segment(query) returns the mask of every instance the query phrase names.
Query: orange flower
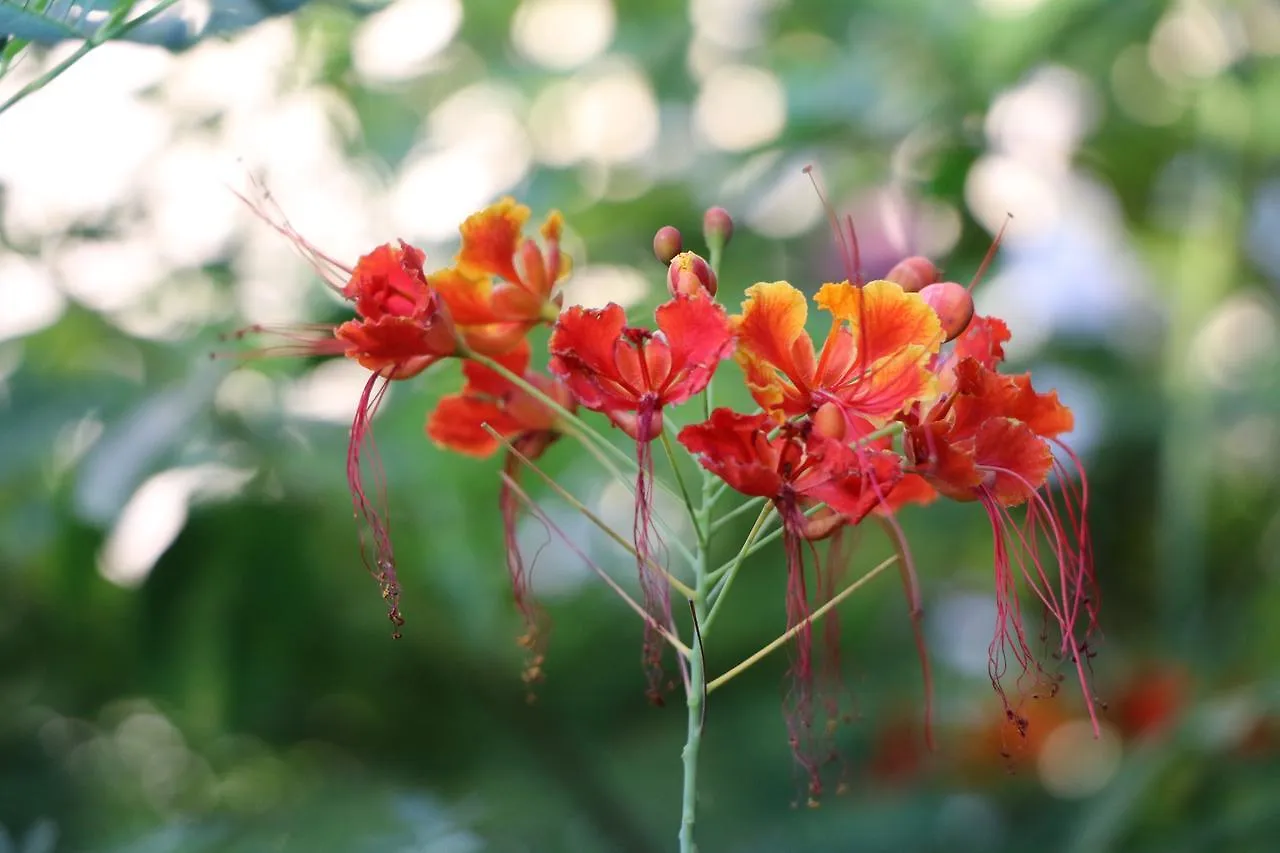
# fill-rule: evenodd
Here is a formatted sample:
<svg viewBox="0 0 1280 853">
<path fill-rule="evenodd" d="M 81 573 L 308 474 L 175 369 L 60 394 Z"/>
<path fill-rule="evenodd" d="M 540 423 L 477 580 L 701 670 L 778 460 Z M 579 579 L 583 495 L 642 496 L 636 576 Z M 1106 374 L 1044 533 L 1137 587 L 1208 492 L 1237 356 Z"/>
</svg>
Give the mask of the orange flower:
<svg viewBox="0 0 1280 853">
<path fill-rule="evenodd" d="M 539 457 L 559 436 L 556 412 L 504 377 L 475 361 L 464 362 L 465 384 L 461 392 L 442 398 L 429 417 L 426 433 L 440 446 L 474 457 L 486 457 L 498 450 L 500 443 L 483 425 L 487 425 L 510 442 L 517 452 L 530 460 Z M 530 651 L 525 681 L 535 681 L 541 675 L 541 612 L 530 596 L 529 573 L 520 552 L 516 533 L 520 502 L 510 483 L 517 481 L 524 464 L 516 453 L 508 453 L 504 465 L 505 477 L 499 490 L 499 507 L 503 522 L 506 562 L 516 605 L 524 620 L 526 631 L 520 642 Z M 530 347 L 523 339 L 514 350 L 493 358 L 566 408 L 571 410 L 576 406 L 567 388 L 557 380 L 529 371 Z"/>
<path fill-rule="evenodd" d="M 564 221 L 558 212 L 550 213 L 540 230 L 546 247 L 541 249 L 535 240 L 521 236 L 530 214 L 529 209 L 508 197 L 469 217 L 460 228 L 462 244 L 454 265 L 431 275 L 430 282 L 446 302 L 469 348 L 492 356 L 512 349 L 534 325 L 555 321 L 559 313 L 561 297 L 553 294 L 556 285 L 570 273 L 570 260 L 559 248 Z"/>
<path fill-rule="evenodd" d="M 807 308 L 803 294 L 785 281 L 756 284 L 749 288 L 742 314 L 733 319 L 739 341 L 737 356 L 754 399 L 777 419 L 813 413 L 827 401 L 838 405 L 852 426 L 858 420 L 876 427 L 884 424 L 899 412 L 934 394 L 934 377 L 929 368 L 930 358 L 938 352 L 943 336 L 937 314 L 916 294 L 904 292 L 899 284 L 877 280 L 860 287 L 847 282 L 823 285 L 814 300 L 833 315 L 833 323 L 819 354 L 806 332 Z"/>
</svg>

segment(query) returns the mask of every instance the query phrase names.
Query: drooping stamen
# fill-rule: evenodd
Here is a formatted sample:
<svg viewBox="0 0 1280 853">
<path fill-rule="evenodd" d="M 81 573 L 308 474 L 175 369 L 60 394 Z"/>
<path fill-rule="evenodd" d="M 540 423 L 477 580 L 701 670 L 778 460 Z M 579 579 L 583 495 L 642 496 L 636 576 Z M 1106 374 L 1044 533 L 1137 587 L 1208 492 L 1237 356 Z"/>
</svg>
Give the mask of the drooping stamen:
<svg viewBox="0 0 1280 853">
<path fill-rule="evenodd" d="M 655 429 L 660 429 L 657 403 L 645 398 L 638 409 L 636 434 L 637 464 L 633 534 L 640 588 L 645 609 L 652 621 L 646 621 L 641 658 L 647 681 L 647 696 L 654 705 L 664 705 L 663 658 L 665 647 L 661 633 L 654 628 L 655 624 L 669 628 L 672 624 L 670 589 L 664 577 L 652 565 L 656 534 L 652 522 L 654 472 L 653 468 L 652 443 L 657 436 Z"/>
<path fill-rule="evenodd" d="M 372 420 L 385 396 L 390 380 L 373 373 L 364 387 L 351 428 L 347 458 L 347 475 L 356 514 L 363 526 L 361 533 L 361 555 L 366 567 L 378 582 L 388 609 L 388 617 L 394 627 L 393 636 L 398 639 L 404 622 L 399 610 L 400 591 L 386 510 L 385 479 L 372 435 Z M 364 488 L 362 465 L 362 448 L 368 443 L 376 486 L 375 497 L 372 501 Z M 372 540 L 373 559 L 372 564 L 366 551 L 366 536 Z"/>
<path fill-rule="evenodd" d="M 288 240 L 315 271 L 329 288 L 342 296 L 344 286 L 353 274 L 352 269 L 321 250 L 301 235 L 294 227 L 272 194 L 259 178 L 250 173 L 248 178 L 260 197 L 260 201 L 254 202 L 233 187 L 227 188 L 258 217 Z"/>
<path fill-rule="evenodd" d="M 523 621 L 525 631 L 518 641 L 526 651 L 526 663 L 522 677 L 527 686 L 542 679 L 545 647 L 544 614 L 531 595 L 530 582 L 531 576 L 520 550 L 518 539 L 518 523 L 520 500 L 516 491 L 523 466 L 518 456 L 509 452 L 504 460 L 502 481 L 499 493 L 499 506 L 503 524 L 506 562 L 515 603 Z"/>
<path fill-rule="evenodd" d="M 887 510 L 882 516 L 882 523 L 894 546 L 899 558 L 899 571 L 908 605 L 913 637 L 920 665 L 924 695 L 924 711 L 923 720 L 926 745 L 931 752 L 936 749 L 933 724 L 934 714 L 934 690 L 931 664 L 924 632 L 923 619 L 924 614 L 923 601 L 917 572 L 906 535 L 893 512 Z M 885 506 L 884 498 L 880 505 Z"/>
<path fill-rule="evenodd" d="M 1095 704 L 1086 669 L 1090 655 L 1089 636 L 1096 623 L 1096 611 L 1092 603 L 1094 579 L 1088 531 L 1079 507 L 1088 500 L 1082 491 L 1080 504 L 1069 495 L 1061 512 L 1047 490 L 1033 490 L 1031 484 L 1015 471 L 997 468 L 992 471 L 1023 483 L 1030 494 L 1021 526 L 985 487 L 979 497 L 990 519 L 995 543 L 995 564 L 997 595 L 997 630 L 991 648 L 990 674 L 1008 714 L 1010 707 L 1001 683 L 1007 671 L 1006 652 L 1011 652 L 1022 671 L 1018 685 L 1029 676 L 1037 686 L 1047 679 L 1056 685 L 1060 677 L 1048 676 L 1032 654 L 1021 622 L 1017 583 L 1019 574 L 1041 603 L 1047 617 L 1058 629 L 1060 640 L 1057 654 L 1071 662 L 1075 669 L 1095 734 L 1099 731 Z M 1040 551 L 1042 539 L 1049 541 L 1058 576 L 1056 584 L 1049 579 Z M 1087 609 L 1089 619 L 1082 632 L 1076 630 L 1080 607 Z"/>
</svg>

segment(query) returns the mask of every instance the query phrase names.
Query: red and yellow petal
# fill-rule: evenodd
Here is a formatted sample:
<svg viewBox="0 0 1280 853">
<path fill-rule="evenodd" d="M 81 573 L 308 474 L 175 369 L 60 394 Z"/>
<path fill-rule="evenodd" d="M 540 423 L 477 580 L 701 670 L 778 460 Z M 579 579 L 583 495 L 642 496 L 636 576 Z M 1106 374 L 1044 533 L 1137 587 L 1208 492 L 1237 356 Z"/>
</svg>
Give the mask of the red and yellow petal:
<svg viewBox="0 0 1280 853">
<path fill-rule="evenodd" d="M 519 244 L 521 232 L 530 215 L 530 209 L 507 196 L 496 203 L 466 219 L 460 228 L 462 244 L 456 259 L 457 266 L 465 273 L 475 276 L 493 276 L 512 282 L 519 282 L 519 276 L 513 263 Z"/>
<path fill-rule="evenodd" d="M 448 307 L 452 317 L 457 324 L 467 326 L 492 323 L 499 319 L 495 316 L 492 303 L 493 287 L 488 277 L 468 275 L 451 266 L 433 273 L 428 278 L 428 282 Z"/>
<path fill-rule="evenodd" d="M 732 328 L 738 339 L 739 353 L 768 365 L 784 374 L 798 390 L 807 392 L 813 383 L 816 361 L 812 342 L 805 329 L 807 318 L 807 304 L 803 293 L 784 281 L 756 283 L 747 289 L 742 314 L 732 317 Z"/>
<path fill-rule="evenodd" d="M 767 440 L 767 432 L 775 426 L 767 415 L 743 415 L 726 408 L 717 408 L 706 422 L 685 427 L 678 435 L 678 440 L 697 460 L 702 466 L 718 476 L 740 493 L 752 496 L 774 498 L 780 493 L 783 482 L 777 471 L 777 449 Z"/>
<path fill-rule="evenodd" d="M 835 318 L 848 324 L 859 365 L 873 367 L 882 359 L 894 357 L 910 347 L 918 347 L 924 361 L 938 350 L 944 338 L 937 315 L 918 294 L 905 292 L 897 283 L 880 280 L 858 287 L 847 283 L 825 284 L 819 291 L 815 299 L 819 306 L 831 312 Z"/>
</svg>

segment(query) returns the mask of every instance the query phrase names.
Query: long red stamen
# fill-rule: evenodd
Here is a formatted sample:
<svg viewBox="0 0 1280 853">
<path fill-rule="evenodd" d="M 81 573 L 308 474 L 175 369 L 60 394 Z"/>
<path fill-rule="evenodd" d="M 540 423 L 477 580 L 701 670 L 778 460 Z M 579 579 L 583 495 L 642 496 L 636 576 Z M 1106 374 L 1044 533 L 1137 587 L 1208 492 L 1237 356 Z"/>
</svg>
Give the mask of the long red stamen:
<svg viewBox="0 0 1280 853">
<path fill-rule="evenodd" d="M 508 452 L 503 467 L 503 476 L 499 494 L 499 506 L 503 524 L 506 562 L 515 603 L 524 623 L 525 632 L 520 638 L 520 644 L 528 651 L 523 679 L 528 686 L 541 680 L 545 645 L 544 614 L 531 595 L 530 583 L 531 575 L 520 550 L 518 539 L 518 523 L 520 500 L 516 491 L 523 464 L 515 454 Z"/>
<path fill-rule="evenodd" d="M 254 202 L 237 190 L 229 187 L 230 191 L 264 222 L 290 241 L 301 257 L 309 263 L 328 287 L 341 295 L 345 284 L 351 277 L 354 270 L 324 252 L 304 238 L 294 227 L 274 197 L 259 178 L 250 174 L 250 181 L 260 197 L 260 201 Z"/>
<path fill-rule="evenodd" d="M 372 435 L 372 420 L 383 400 L 390 380 L 373 373 L 364 387 L 351 428 L 347 459 L 347 476 L 357 517 L 362 521 L 361 552 L 366 567 L 378 582 L 388 609 L 388 617 L 394 627 L 393 637 L 400 638 L 400 627 L 405 623 L 399 611 L 400 592 L 385 505 L 385 480 Z M 361 452 L 366 443 L 369 447 L 376 487 L 375 499 L 371 500 L 364 487 Z M 372 565 L 365 550 L 366 533 L 372 541 L 373 559 Z"/>
<path fill-rule="evenodd" d="M 647 694 L 651 702 L 660 706 L 664 704 L 663 661 L 665 647 L 661 632 L 656 629 L 656 625 L 670 627 L 672 623 L 670 590 L 665 578 L 652 565 L 656 538 L 652 523 L 653 489 L 653 471 L 652 442 L 655 437 L 654 430 L 658 409 L 655 403 L 646 401 L 641 404 L 637 414 L 637 458 L 638 470 L 636 482 L 633 536 L 637 559 L 637 567 L 644 608 L 653 621 L 646 621 L 642 651 L 642 659 L 647 681 Z"/>
</svg>

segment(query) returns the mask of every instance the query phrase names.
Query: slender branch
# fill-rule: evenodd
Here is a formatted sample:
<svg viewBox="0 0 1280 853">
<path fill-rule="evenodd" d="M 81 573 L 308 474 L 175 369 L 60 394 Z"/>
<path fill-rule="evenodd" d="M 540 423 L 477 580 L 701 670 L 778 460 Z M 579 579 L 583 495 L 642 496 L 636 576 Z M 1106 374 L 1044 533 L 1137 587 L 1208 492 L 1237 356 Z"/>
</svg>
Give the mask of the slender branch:
<svg viewBox="0 0 1280 853">
<path fill-rule="evenodd" d="M 692 653 L 690 648 L 651 616 L 610 576 L 572 541 L 536 503 L 524 491 L 513 477 L 504 472 L 500 474 L 505 483 L 540 520 L 559 536 L 561 540 L 591 568 L 621 599 L 669 643 L 678 652 L 687 659 Z"/>
<path fill-rule="evenodd" d="M 686 507 L 698 541 L 704 548 L 706 544 L 707 536 L 700 513 L 692 498 L 680 469 L 678 457 L 665 429 L 661 434 L 660 438 L 667 456 L 684 503 Z"/>
<path fill-rule="evenodd" d="M 895 554 L 880 563 L 787 631 L 749 657 L 720 676 L 712 680 L 707 686 L 707 693 L 711 692 L 734 678 L 786 643 L 807 625 L 815 622 L 850 595 L 900 559 Z"/>
<path fill-rule="evenodd" d="M 702 627 L 704 631 L 708 629 L 714 621 L 741 566 L 774 507 L 772 503 L 766 503 L 762 508 L 731 567 L 724 576 L 723 580 L 712 594 L 713 598 L 711 609 Z"/>
<path fill-rule="evenodd" d="M 761 497 L 753 497 L 719 518 L 715 522 L 712 528 L 713 532 L 718 530 L 728 522 L 737 517 L 750 511 L 768 499 Z"/>
<path fill-rule="evenodd" d="M 535 464 L 524 454 L 517 449 L 503 436 L 487 424 L 481 424 L 485 430 L 499 442 L 524 465 L 541 479 L 571 506 L 632 555 L 639 558 L 634 545 L 610 526 Z M 687 598 L 694 597 L 694 591 L 688 586 L 668 572 L 666 568 L 649 557 L 648 564 L 663 576 L 672 587 Z"/>
</svg>

